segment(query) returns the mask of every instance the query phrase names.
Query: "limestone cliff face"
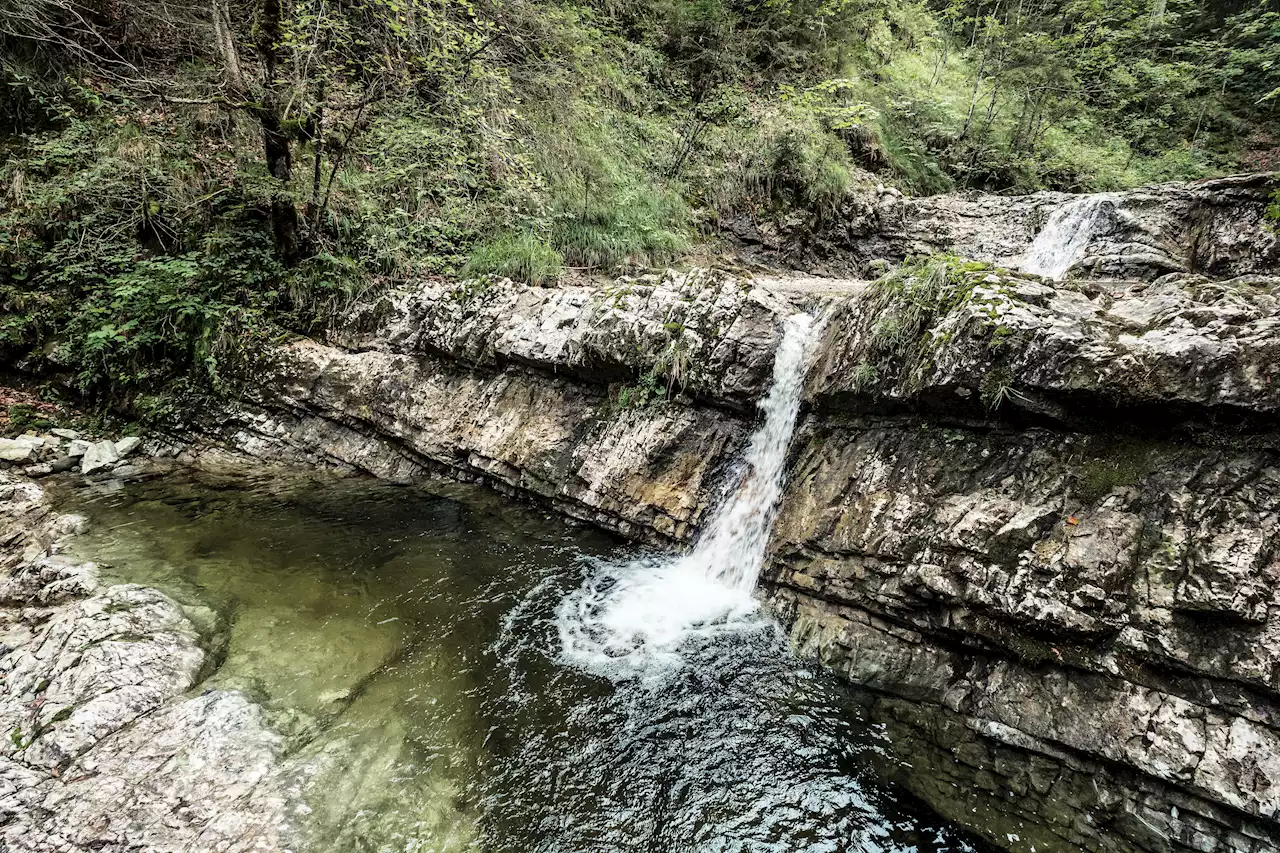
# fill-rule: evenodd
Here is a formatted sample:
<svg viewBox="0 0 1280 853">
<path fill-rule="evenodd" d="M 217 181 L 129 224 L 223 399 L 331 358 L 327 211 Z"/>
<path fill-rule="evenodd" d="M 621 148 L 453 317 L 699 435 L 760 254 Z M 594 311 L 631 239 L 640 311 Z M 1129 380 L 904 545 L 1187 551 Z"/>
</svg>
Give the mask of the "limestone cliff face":
<svg viewBox="0 0 1280 853">
<path fill-rule="evenodd" d="M 973 265 L 933 277 L 883 280 L 862 294 L 807 305 L 830 314 L 810 383 L 763 589 L 803 650 L 866 689 L 869 712 L 890 727 L 909 761 L 894 771 L 925 800 L 1009 850 L 1280 851 L 1280 502 L 1279 279 L 1169 275 L 1147 282 L 1061 284 Z M 334 459 L 403 480 L 433 469 L 485 482 L 634 537 L 680 542 L 694 536 L 752 425 L 752 403 L 765 390 L 782 317 L 814 297 L 705 275 L 622 281 L 610 289 L 426 285 L 363 307 L 328 342 L 298 341 L 277 354 L 255 393 L 256 406 L 231 425 L 237 445 L 263 455 Z M 1276 269 L 1265 239 L 1246 250 L 1216 241 L 1221 261 L 1179 264 L 1234 273 Z M 1203 186 L 1177 190 L 1203 206 Z M 1229 181 L 1218 193 L 1254 192 Z"/>
<path fill-rule="evenodd" d="M 365 308 L 327 346 L 303 339 L 280 352 L 259 394 L 265 412 L 245 426 L 239 444 L 262 453 L 283 445 L 317 451 L 391 477 L 406 477 L 425 467 L 485 481 L 498 488 L 547 501 L 562 511 L 633 537 L 689 540 L 713 496 L 718 479 L 750 430 L 742 415 L 767 388 L 778 334 L 778 317 L 794 309 L 785 298 L 735 282 L 696 275 L 662 283 L 629 280 L 608 291 L 584 288 L 544 290 L 499 283 L 482 290 L 430 285 Z M 688 392 L 682 403 L 651 404 L 677 382 Z"/>
<path fill-rule="evenodd" d="M 1280 814 L 1280 576 L 1280 461 L 1275 452 L 1278 397 L 1271 377 L 1280 328 L 1273 301 L 1278 282 L 1165 278 L 1152 285 L 1057 284 L 978 269 L 941 282 L 878 286 L 860 303 L 843 305 L 811 382 L 812 414 L 797 444 L 792 478 L 775 533 L 771 595 L 794 628 L 795 642 L 859 684 L 944 708 L 987 741 L 989 752 L 953 754 L 1019 797 L 989 805 L 1022 825 L 1019 835 L 1049 848 L 1066 843 L 1089 849 L 1275 850 Z M 1058 791 L 1078 788 L 1072 777 L 1106 769 L 1129 782 L 1063 812 Z M 941 777 L 922 774 L 910 783 L 959 814 L 969 797 L 947 797 Z M 1045 762 L 1037 781 L 998 753 L 1004 746 L 1035 750 Z M 907 728 L 928 731 L 938 723 L 915 706 L 895 705 Z M 899 330 L 913 317 L 909 340 L 885 339 L 886 323 Z"/>
<path fill-rule="evenodd" d="M 1100 195 L 1090 231 L 1070 265 L 1074 276 L 1101 279 L 1153 278 L 1168 273 L 1197 273 L 1219 277 L 1266 273 L 1280 263 L 1280 242 L 1265 220 L 1265 211 L 1277 177 L 1263 174 L 1170 184 Z M 978 193 L 910 198 L 888 189 L 853 201 L 843 217 L 806 243 L 749 232 L 745 238 L 769 254 L 788 259 L 800 245 L 808 250 L 807 264 L 820 266 L 834 258 L 837 264 L 865 272 L 870 262 L 945 252 L 1014 267 L 1055 213 L 1079 197 L 1048 191 L 1018 198 Z"/>
</svg>

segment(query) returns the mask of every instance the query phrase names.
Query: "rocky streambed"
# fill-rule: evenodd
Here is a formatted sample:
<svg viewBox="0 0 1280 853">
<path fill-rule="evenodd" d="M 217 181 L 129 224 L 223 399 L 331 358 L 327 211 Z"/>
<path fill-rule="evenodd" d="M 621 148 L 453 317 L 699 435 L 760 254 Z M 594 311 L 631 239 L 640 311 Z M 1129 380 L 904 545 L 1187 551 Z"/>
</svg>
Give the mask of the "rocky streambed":
<svg viewBox="0 0 1280 853">
<path fill-rule="evenodd" d="M 13 479 L 5 532 L 36 535 L 14 576 L 27 586 L 7 588 L 3 721 L 12 733 L 0 756 L 5 850 L 474 850 L 767 849 L 836 848 L 859 839 L 884 851 L 973 851 L 977 842 L 886 778 L 872 757 L 884 754 L 885 739 L 829 674 L 811 671 L 790 654 L 774 624 L 744 610 L 742 620 L 715 633 L 692 632 L 645 678 L 611 679 L 561 652 L 567 602 L 601 566 L 645 565 L 663 558 L 475 487 L 436 481 L 401 488 L 340 472 L 255 465 L 203 453 L 178 465 L 142 461 L 130 482 L 111 476 L 53 481 L 45 491 Z M 57 515 L 49 503 L 84 514 Z"/>
<path fill-rule="evenodd" d="M 322 340 L 299 339 L 270 355 L 237 411 L 220 413 L 206 434 L 256 460 L 358 469 L 395 483 L 419 483 L 441 474 L 477 483 L 620 534 L 669 548 L 695 541 L 731 487 L 789 315 L 805 309 L 822 322 L 759 591 L 789 630 L 792 646 L 847 680 L 866 720 L 888 736 L 858 759 L 956 824 L 1002 850 L 1280 851 L 1280 580 L 1277 352 L 1280 348 L 1280 291 L 1273 236 L 1262 226 L 1260 181 L 1242 179 L 1111 196 L 1086 207 L 1091 229 L 1064 267 L 1086 277 L 1062 283 L 979 263 L 921 267 L 914 274 L 824 288 L 700 273 L 622 279 L 608 286 L 543 290 L 505 282 L 420 284 L 357 307 L 346 324 Z M 849 256 L 890 260 L 918 243 L 1000 262 L 1029 258 L 1044 224 L 1073 199 L 980 199 L 905 200 L 909 235 L 848 221 Z M 27 553 L 28 602 L 69 587 L 77 603 L 103 596 L 57 559 Z M 176 628 L 175 674 L 134 678 L 179 696 L 203 676 L 207 641 Z M 280 783 L 250 786 L 266 822 L 240 837 L 278 838 L 302 783 L 262 771 Z M 285 735 L 244 709 L 246 737 L 266 766 L 290 752 Z M 53 761 L 25 763 L 13 792 L 65 786 Z M 24 602 L 11 618 L 32 645 L 53 617 Z M 35 796 L 8 810 L 14 820 L 58 822 L 59 809 Z M 217 691 L 181 702 L 235 703 L 248 694 Z M 920 211 L 932 204 L 952 224 L 934 229 Z M 22 529 L 61 530 L 69 523 L 52 518 Z M 113 619 L 136 606 L 104 602 Z M 46 725 L 72 732 L 71 716 Z"/>
</svg>

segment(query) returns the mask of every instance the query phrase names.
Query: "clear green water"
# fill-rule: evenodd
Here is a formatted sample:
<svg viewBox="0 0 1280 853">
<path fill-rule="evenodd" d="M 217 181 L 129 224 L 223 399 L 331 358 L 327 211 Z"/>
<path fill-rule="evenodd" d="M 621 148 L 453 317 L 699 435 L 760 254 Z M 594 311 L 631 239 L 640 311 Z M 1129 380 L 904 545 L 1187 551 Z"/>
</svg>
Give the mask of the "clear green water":
<svg viewBox="0 0 1280 853">
<path fill-rule="evenodd" d="M 635 547 L 474 488 L 442 483 L 431 492 L 350 478 L 270 472 L 259 474 L 183 474 L 112 490 L 81 488 L 63 496 L 64 507 L 91 517 L 91 532 L 74 543 L 77 554 L 101 562 L 107 579 L 155 585 L 184 603 L 209 608 L 226 640 L 226 656 L 205 686 L 244 689 L 272 710 L 275 724 L 292 738 L 295 762 L 322 768 L 306 785 L 302 853 L 337 851 L 490 851 L 496 853 L 595 851 L 962 851 L 974 844 L 874 775 L 871 756 L 884 756 L 883 736 L 863 721 L 835 679 L 808 670 L 788 654 L 777 631 L 765 628 L 690 640 L 684 667 L 660 684 L 617 683 L 575 670 L 559 660 L 556 606 L 584 581 L 594 562 L 633 553 Z"/>
</svg>

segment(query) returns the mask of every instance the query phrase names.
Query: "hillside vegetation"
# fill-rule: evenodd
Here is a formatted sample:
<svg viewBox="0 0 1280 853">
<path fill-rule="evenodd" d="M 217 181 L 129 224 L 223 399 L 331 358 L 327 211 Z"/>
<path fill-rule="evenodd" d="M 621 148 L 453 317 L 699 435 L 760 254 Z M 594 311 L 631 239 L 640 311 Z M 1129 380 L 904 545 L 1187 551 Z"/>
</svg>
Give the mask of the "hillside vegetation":
<svg viewBox="0 0 1280 853">
<path fill-rule="evenodd" d="M 1277 156 L 1273 135 L 1280 96 L 1280 7 L 1275 0 L 621 0 L 458 2 L 423 0 L 168 0 L 0 0 L 0 143 L 5 149 L 0 239 L 0 357 L 31 370 L 60 374 L 83 392 L 161 413 L 180 392 L 230 388 L 249 354 L 285 329 L 305 332 L 325 323 L 363 290 L 415 277 L 502 274 L 544 284 L 566 273 L 667 262 L 712 237 L 727 216 L 819 224 L 837 217 L 849 196 L 880 181 L 920 194 L 969 187 L 1001 191 L 1104 189 L 1272 166 Z"/>
</svg>

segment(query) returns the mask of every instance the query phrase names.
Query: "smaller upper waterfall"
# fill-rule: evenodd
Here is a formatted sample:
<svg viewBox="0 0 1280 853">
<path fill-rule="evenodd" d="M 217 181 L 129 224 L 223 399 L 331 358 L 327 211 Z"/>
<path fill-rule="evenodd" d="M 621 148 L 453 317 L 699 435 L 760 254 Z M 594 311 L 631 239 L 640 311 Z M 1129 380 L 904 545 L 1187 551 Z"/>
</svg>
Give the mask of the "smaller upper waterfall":
<svg viewBox="0 0 1280 853">
<path fill-rule="evenodd" d="M 1058 280 L 1064 279 L 1072 266 L 1082 259 L 1091 241 L 1099 234 L 1109 215 L 1115 198 L 1109 194 L 1094 194 L 1075 199 L 1054 209 L 1044 226 L 1014 266 L 1026 272 Z"/>
<path fill-rule="evenodd" d="M 782 490 L 786 457 L 796 422 L 809 356 L 818 331 L 814 319 L 801 313 L 788 318 L 775 358 L 772 387 L 760 404 L 765 419 L 752 436 L 734 488 L 709 521 L 693 550 L 680 556 L 656 555 L 600 566 L 584 585 L 561 601 L 557 622 L 564 659 L 590 670 L 617 678 L 659 674 L 673 664 L 679 665 L 678 647 L 690 638 L 718 633 L 728 628 L 761 625 L 752 593 L 763 562 L 773 519 Z"/>
</svg>

